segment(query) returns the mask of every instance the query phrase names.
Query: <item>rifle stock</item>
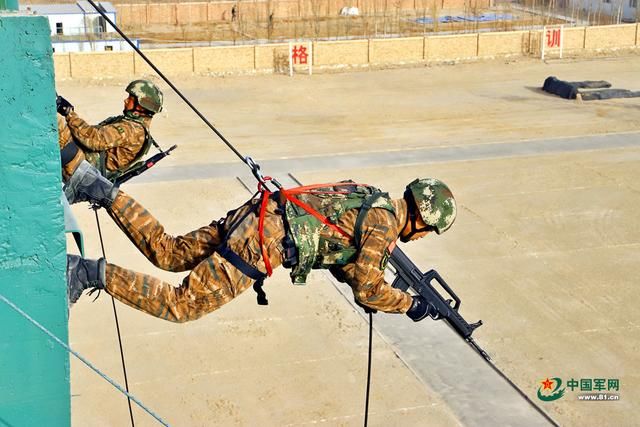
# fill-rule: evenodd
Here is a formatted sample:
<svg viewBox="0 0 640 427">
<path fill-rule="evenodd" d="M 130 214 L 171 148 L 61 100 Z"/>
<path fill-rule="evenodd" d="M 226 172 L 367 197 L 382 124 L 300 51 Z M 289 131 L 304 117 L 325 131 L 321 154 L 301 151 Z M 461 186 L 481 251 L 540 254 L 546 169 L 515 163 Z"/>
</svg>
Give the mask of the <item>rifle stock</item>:
<svg viewBox="0 0 640 427">
<path fill-rule="evenodd" d="M 156 154 L 134 167 L 115 179 L 114 184 L 119 186 L 124 183 L 148 170 L 152 167 L 158 162 L 170 154 L 178 145 L 172 145 L 169 149 Z"/>
</svg>

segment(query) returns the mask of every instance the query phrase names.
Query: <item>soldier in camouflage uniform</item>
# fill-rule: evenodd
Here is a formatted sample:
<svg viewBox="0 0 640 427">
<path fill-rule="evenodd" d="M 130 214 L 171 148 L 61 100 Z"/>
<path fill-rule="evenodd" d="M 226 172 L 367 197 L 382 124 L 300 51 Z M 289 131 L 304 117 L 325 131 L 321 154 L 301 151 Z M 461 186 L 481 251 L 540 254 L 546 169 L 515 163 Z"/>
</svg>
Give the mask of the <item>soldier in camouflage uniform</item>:
<svg viewBox="0 0 640 427">
<path fill-rule="evenodd" d="M 383 278 L 388 258 L 398 238 L 403 241 L 416 240 L 431 231 L 441 234 L 451 226 L 456 216 L 456 202 L 446 184 L 436 179 L 418 179 L 408 185 L 403 198 L 394 199 L 372 187 L 345 182 L 288 197 L 295 197 L 329 219 L 332 226 L 323 223 L 279 192 L 272 193 L 264 205 L 264 229 L 262 246 L 259 230 L 261 199 L 252 199 L 220 220 L 181 236 L 174 237 L 164 232 L 163 226 L 141 205 L 101 176 L 84 161 L 72 176 L 65 190 L 70 203 L 88 200 L 103 206 L 121 229 L 146 257 L 158 267 L 170 271 L 190 271 L 180 286 L 175 287 L 149 275 L 138 273 L 107 262 L 103 259 L 90 260 L 69 254 L 67 270 L 70 302 L 74 303 L 86 288 L 103 289 L 124 303 L 157 317 L 174 322 L 184 322 L 196 319 L 227 303 L 266 275 L 270 267 L 293 264 L 291 274 L 294 283 L 303 284 L 310 269 L 327 268 L 339 280 L 349 284 L 358 303 L 371 309 L 394 313 L 405 313 L 416 322 L 435 312 L 422 296 L 414 296 L 390 286 Z M 296 261 L 292 263 L 289 242 L 295 245 Z M 335 232 L 337 225 L 343 234 Z"/>
<path fill-rule="evenodd" d="M 76 114 L 72 105 L 65 98 L 57 97 L 58 124 L 62 154 L 63 170 L 66 178 L 84 158 L 97 167 L 103 175 L 109 178 L 116 177 L 136 163 L 147 153 L 153 140 L 149 132 L 152 117 L 162 109 L 163 94 L 155 84 L 146 80 L 134 80 L 126 87 L 127 97 L 124 101 L 124 110 L 122 115 L 106 119 L 97 126 L 91 126 Z M 61 120 L 61 116 L 66 120 Z"/>
</svg>

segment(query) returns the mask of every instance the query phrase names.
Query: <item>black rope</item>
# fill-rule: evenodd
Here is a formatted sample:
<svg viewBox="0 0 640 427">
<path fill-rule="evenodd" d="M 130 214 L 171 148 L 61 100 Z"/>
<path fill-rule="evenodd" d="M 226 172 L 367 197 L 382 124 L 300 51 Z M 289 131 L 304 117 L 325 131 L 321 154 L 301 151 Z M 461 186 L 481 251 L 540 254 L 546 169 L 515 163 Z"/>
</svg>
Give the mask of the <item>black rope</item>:
<svg viewBox="0 0 640 427">
<path fill-rule="evenodd" d="M 115 297 L 111 296 L 112 305 L 115 321 L 121 359 L 124 377 L 125 387 L 127 393 L 130 393 L 129 389 L 127 372 L 120 330 L 118 317 L 114 298 Z M 102 253 L 103 257 L 106 261 L 106 256 L 105 251 L 97 209 L 94 210 L 97 226 Z M 135 427 L 135 424 L 132 410 L 131 399 L 129 396 L 127 396 L 129 413 L 132 427 Z"/>
<path fill-rule="evenodd" d="M 116 31 L 141 57 L 173 90 L 198 116 L 244 163 L 248 164 L 245 158 L 209 121 L 182 93 L 143 53 L 119 28 L 99 7 L 93 0 L 88 0 L 89 3 Z"/>
<path fill-rule="evenodd" d="M 483 358 L 491 367 L 501 377 L 514 389 L 541 415 L 554 427 L 559 427 L 559 424 L 539 406 L 530 399 L 523 390 L 519 387 L 505 374 L 492 362 L 483 357 Z"/>
<path fill-rule="evenodd" d="M 372 355 L 372 345 L 373 325 L 372 327 L 373 320 L 372 313 L 373 312 L 369 311 L 369 332 L 368 355 L 367 380 L 366 389 L 365 406 L 364 423 L 364 427 L 367 427 L 368 423 L 369 402 L 370 390 L 371 375 Z"/>
</svg>

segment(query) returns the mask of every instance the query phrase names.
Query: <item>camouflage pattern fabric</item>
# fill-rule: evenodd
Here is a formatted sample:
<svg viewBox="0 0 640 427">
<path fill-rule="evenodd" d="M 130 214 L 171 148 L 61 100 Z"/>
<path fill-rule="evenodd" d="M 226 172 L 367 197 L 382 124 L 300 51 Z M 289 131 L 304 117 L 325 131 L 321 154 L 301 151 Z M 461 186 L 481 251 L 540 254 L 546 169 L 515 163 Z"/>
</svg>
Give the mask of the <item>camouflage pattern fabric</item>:
<svg viewBox="0 0 640 427">
<path fill-rule="evenodd" d="M 454 222 L 457 214 L 457 210 L 456 203 L 451 191 L 442 181 L 432 178 L 416 179 L 406 187 L 411 191 L 423 221 L 428 225 L 433 226 L 436 230 L 438 235 L 448 230 Z"/>
<path fill-rule="evenodd" d="M 65 118 L 72 135 L 79 147 L 83 150 L 87 160 L 94 166 L 99 167 L 100 152 L 105 150 L 106 154 L 105 166 L 108 171 L 114 171 L 124 169 L 130 165 L 138 156 L 140 152 L 144 147 L 147 138 L 145 129 L 150 126 L 151 118 L 145 117 L 139 117 L 139 122 L 124 118 L 119 121 L 104 125 L 92 126 L 88 124 L 73 111 Z"/>
<path fill-rule="evenodd" d="M 214 251 L 235 221 L 242 218 L 259 201 L 251 200 L 236 210 L 229 212 L 225 218 L 182 236 L 174 237 L 164 232 L 164 228 L 148 211 L 132 198 L 120 191 L 108 212 L 116 223 L 143 254 L 157 267 L 171 271 L 191 271 L 177 288 L 152 276 L 131 271 L 109 263 L 106 269 L 107 291 L 122 302 L 157 317 L 176 322 L 190 321 L 214 310 L 233 299 L 252 285 L 254 281 L 246 276 Z M 264 272 L 265 268 L 262 259 L 257 235 L 258 216 L 254 213 L 248 214 L 231 235 L 227 245 L 247 262 Z M 281 242 L 284 237 L 284 228 L 281 215 L 276 213 L 277 203 L 271 200 L 267 207 L 267 214 L 270 220 L 265 224 L 265 241 L 271 263 L 275 268 L 282 263 L 283 251 Z"/>
<path fill-rule="evenodd" d="M 73 141 L 73 138 L 70 130 L 63 116 L 57 113 L 57 120 L 59 143 L 59 147 L 61 151 L 66 146 Z M 73 173 L 77 167 L 85 158 L 84 153 L 79 149 L 76 155 L 70 162 L 62 166 L 63 178 L 66 181 Z"/>
<path fill-rule="evenodd" d="M 144 108 L 154 113 L 161 111 L 163 103 L 163 93 L 154 83 L 148 80 L 141 80 L 133 80 L 126 88 L 126 92 L 135 97 L 136 97 L 138 104 Z"/>
<path fill-rule="evenodd" d="M 388 263 L 390 245 L 395 243 L 404 225 L 407 213 L 407 205 L 403 199 L 394 199 L 389 201 L 393 206 L 393 212 L 386 209 L 371 209 L 362 224 L 362 237 L 360 245 L 354 258 L 348 263 L 344 265 L 333 265 L 328 269 L 339 281 L 349 284 L 353 291 L 355 300 L 361 304 L 380 311 L 392 313 L 404 313 L 411 307 L 412 299 L 409 294 L 391 287 L 384 279 L 384 271 Z M 352 209 L 343 214 L 336 224 L 353 237 L 358 210 Z M 335 233 L 326 229 L 322 231 L 321 239 L 330 239 L 329 233 L 335 238 Z M 346 244 L 345 238 L 341 244 Z"/>
<path fill-rule="evenodd" d="M 247 277 L 214 251 L 236 222 L 239 222 L 228 240 L 228 246 L 245 261 L 263 272 L 267 271 L 260 250 L 258 231 L 258 200 L 252 199 L 237 209 L 229 212 L 226 217 L 185 235 L 176 237 L 166 234 L 161 224 L 141 205 L 121 190 L 108 211 L 116 223 L 136 246 L 155 266 L 170 271 L 191 271 L 177 287 L 153 277 L 110 264 L 106 268 L 106 288 L 109 293 L 124 303 L 157 317 L 176 322 L 183 322 L 196 319 L 218 308 L 233 299 L 253 284 L 253 280 Z M 406 203 L 402 199 L 390 201 L 394 210 L 372 209 L 364 220 L 361 247 L 346 265 L 333 265 L 330 270 L 339 280 L 346 282 L 352 287 L 356 301 L 380 311 L 403 313 L 409 309 L 412 300 L 410 295 L 394 288 L 385 282 L 384 275 L 389 245 L 397 239 L 406 217 Z M 264 226 L 265 246 L 273 269 L 281 265 L 284 257 L 282 243 L 285 233 L 282 215 L 277 202 L 272 199 L 267 204 Z M 349 247 L 350 240 L 341 236 L 336 236 L 334 231 L 323 225 L 318 239 L 326 242 L 330 249 L 336 244 L 343 248 Z M 337 218 L 337 224 L 352 235 L 358 209 L 349 209 Z"/>
<path fill-rule="evenodd" d="M 344 243 L 336 239 L 336 235 L 327 235 L 322 233 L 322 229 L 326 226 L 300 206 L 287 202 L 285 209 L 290 231 L 298 252 L 298 264 L 292 268 L 291 277 L 294 284 L 305 284 L 307 276 L 312 268 L 329 268 L 332 264 L 344 265 L 351 261 L 355 255 L 357 250 L 351 242 Z M 373 207 L 386 209 L 393 213 L 393 207 L 387 194 L 372 187 L 351 185 L 347 187 L 340 186 L 314 189 L 312 193 L 301 193 L 295 197 L 329 219 L 335 225 L 345 212 L 352 209 L 360 209 L 366 197 L 379 192 L 381 196 Z"/>
</svg>

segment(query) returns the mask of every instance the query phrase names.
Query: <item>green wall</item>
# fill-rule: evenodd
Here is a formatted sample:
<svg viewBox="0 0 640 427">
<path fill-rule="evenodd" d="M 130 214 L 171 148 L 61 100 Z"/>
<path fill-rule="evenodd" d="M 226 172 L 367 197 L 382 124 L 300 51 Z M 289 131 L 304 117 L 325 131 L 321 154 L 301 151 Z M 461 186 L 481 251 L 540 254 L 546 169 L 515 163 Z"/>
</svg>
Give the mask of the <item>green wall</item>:
<svg viewBox="0 0 640 427">
<path fill-rule="evenodd" d="M 61 188 L 55 105 L 55 91 L 49 25 L 45 17 L 0 14 L 0 292 L 59 337 L 64 342 L 68 341 L 68 317 L 65 274 L 66 258 L 63 211 L 60 200 Z M 0 300 L 0 427 L 15 426 L 68 426 L 70 421 L 69 357 L 65 351 Z"/>
<path fill-rule="evenodd" d="M 17 11 L 19 8 L 19 4 L 18 0 L 0 0 L 0 10 L 4 9 Z"/>
</svg>

